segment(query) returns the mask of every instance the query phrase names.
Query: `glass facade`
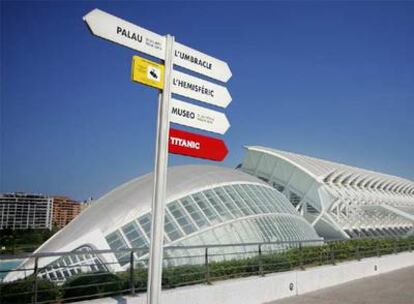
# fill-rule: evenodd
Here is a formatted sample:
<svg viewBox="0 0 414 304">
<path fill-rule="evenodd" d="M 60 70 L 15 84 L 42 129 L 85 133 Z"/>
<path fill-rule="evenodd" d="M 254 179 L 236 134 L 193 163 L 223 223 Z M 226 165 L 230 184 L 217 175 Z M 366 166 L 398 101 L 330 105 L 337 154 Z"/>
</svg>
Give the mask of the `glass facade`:
<svg viewBox="0 0 414 304">
<path fill-rule="evenodd" d="M 243 243 L 254 242 L 289 241 L 318 239 L 316 233 L 308 227 L 306 221 L 299 216 L 293 206 L 276 190 L 268 186 L 251 183 L 231 183 L 190 194 L 167 204 L 165 218 L 165 245 L 199 245 Z M 149 243 L 151 220 L 151 213 L 146 213 L 129 222 L 105 237 L 111 249 L 140 248 L 147 247 Z M 186 263 L 199 261 L 185 261 L 179 256 L 183 256 L 183 250 L 168 252 L 166 263 L 173 264 Z M 121 267 L 128 263 L 128 254 L 118 253 L 116 257 Z M 217 259 L 224 258 L 225 251 L 234 251 L 235 247 L 221 248 L 223 255 L 217 254 Z M 147 258 L 137 256 L 138 260 Z"/>
<path fill-rule="evenodd" d="M 271 242 L 320 240 L 314 229 L 295 209 L 285 196 L 275 189 L 252 176 L 236 170 L 209 166 L 181 166 L 169 169 L 168 197 L 175 197 L 167 201 L 165 208 L 164 235 L 164 265 L 177 265 L 202 262 L 206 244 L 211 250 L 211 260 L 222 260 L 246 257 L 257 253 L 257 247 L 254 251 L 245 244 Z M 38 266 L 42 271 L 40 275 L 59 282 L 81 272 L 93 272 L 105 270 L 115 272 L 127 270 L 132 259 L 136 264 L 144 266 L 148 263 L 148 249 L 150 242 L 152 217 L 149 211 L 152 194 L 152 174 L 130 181 L 104 196 L 76 219 L 77 223 L 65 227 L 59 234 L 42 245 L 38 252 L 55 252 L 62 249 L 73 252 L 69 255 L 48 260 L 40 258 Z M 109 248 L 115 252 L 104 252 L 94 255 L 90 251 L 90 247 L 102 250 Z M 271 249 L 286 246 L 280 244 L 276 245 L 265 244 L 263 248 Z M 33 259 L 24 263 L 33 266 Z M 130 248 L 134 248 L 134 255 L 131 256 Z M 213 248 L 208 245 L 220 245 Z M 196 248 L 188 246 L 201 246 Z"/>
<path fill-rule="evenodd" d="M 39 276 L 45 279 L 54 280 L 52 281 L 62 282 L 68 278 L 76 275 L 81 273 L 92 272 L 107 271 L 106 267 L 98 257 L 94 254 L 90 252 L 91 248 L 87 246 L 82 246 L 74 251 L 73 254 L 63 256 L 46 267 L 42 268 L 39 272 Z"/>
</svg>

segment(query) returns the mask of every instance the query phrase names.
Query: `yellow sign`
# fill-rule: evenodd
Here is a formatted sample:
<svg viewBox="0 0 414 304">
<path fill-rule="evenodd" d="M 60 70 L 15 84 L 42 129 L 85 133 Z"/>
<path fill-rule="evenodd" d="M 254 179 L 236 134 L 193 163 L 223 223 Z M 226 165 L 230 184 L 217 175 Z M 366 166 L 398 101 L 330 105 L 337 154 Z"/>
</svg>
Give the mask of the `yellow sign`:
<svg viewBox="0 0 414 304">
<path fill-rule="evenodd" d="M 163 88 L 164 76 L 164 65 L 146 59 L 138 56 L 133 56 L 132 61 L 131 76 L 132 80 L 146 85 L 161 89 Z"/>
</svg>

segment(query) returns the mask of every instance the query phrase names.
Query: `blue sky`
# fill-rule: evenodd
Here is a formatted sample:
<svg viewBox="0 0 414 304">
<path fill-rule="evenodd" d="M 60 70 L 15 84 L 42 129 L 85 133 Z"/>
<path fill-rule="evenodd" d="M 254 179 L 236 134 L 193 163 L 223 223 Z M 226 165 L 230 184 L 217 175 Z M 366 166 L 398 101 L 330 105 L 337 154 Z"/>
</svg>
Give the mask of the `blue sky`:
<svg viewBox="0 0 414 304">
<path fill-rule="evenodd" d="M 22 191 L 52 194 L 64 194 L 79 199 L 98 197 L 118 185 L 134 177 L 152 171 L 155 140 L 157 93 L 154 89 L 130 82 L 130 59 L 136 52 L 92 36 L 81 18 L 93 8 L 98 8 L 160 34 L 173 34 L 178 41 L 229 63 L 233 76 L 227 84 L 234 100 L 225 111 L 232 126 L 223 137 L 231 151 L 226 160 L 221 164 L 178 156 L 169 156 L 170 165 L 197 163 L 235 167 L 244 157 L 243 145 L 261 145 L 323 158 L 414 179 L 414 2 L 142 2 L 7 2 L 1 1 L 1 191 Z"/>
</svg>

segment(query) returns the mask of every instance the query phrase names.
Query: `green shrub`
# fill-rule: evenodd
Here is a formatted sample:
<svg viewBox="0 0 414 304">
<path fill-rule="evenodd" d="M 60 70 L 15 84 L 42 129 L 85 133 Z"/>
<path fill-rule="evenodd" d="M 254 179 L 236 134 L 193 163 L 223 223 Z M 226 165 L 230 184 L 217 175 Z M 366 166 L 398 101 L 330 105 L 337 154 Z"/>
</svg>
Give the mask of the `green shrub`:
<svg viewBox="0 0 414 304">
<path fill-rule="evenodd" d="M 31 303 L 34 296 L 33 289 L 33 277 L 8 283 L 1 283 L 0 303 L 13 303 L 17 304 L 24 303 Z M 38 278 L 37 283 L 38 288 L 37 297 L 37 302 L 47 302 L 45 301 L 55 302 L 59 298 L 60 294 L 60 289 L 53 283 L 48 280 Z"/>
<path fill-rule="evenodd" d="M 205 277 L 205 268 L 201 265 L 181 265 L 183 266 L 168 267 L 163 270 L 162 281 L 162 285 L 167 288 L 172 287 L 183 285 L 187 285 L 196 284 L 204 281 Z"/>
<path fill-rule="evenodd" d="M 213 279 L 216 278 L 230 278 L 239 277 L 257 274 L 259 270 L 259 264 L 256 258 L 247 258 L 243 259 L 235 259 L 224 261 L 213 262 L 209 263 L 209 277 Z"/>
<path fill-rule="evenodd" d="M 294 249 L 284 253 L 278 253 L 262 255 L 263 271 L 267 273 L 270 272 L 275 272 L 286 271 L 298 265 L 298 258 L 297 256 L 298 252 Z"/>
<path fill-rule="evenodd" d="M 414 247 L 414 237 L 403 239 L 367 239 L 332 242 L 319 246 L 304 246 L 300 249 L 296 248 L 287 249 L 282 252 L 269 252 L 263 251 L 261 256 L 221 261 L 211 261 L 208 266 L 210 281 L 276 272 L 285 271 L 297 268 L 302 265 L 306 267 L 332 263 L 331 253 L 334 253 L 335 262 L 358 259 L 358 253 L 360 258 L 374 256 L 378 254 L 384 255 L 407 250 Z M 47 280 L 38 279 L 38 302 L 47 301 L 54 302 L 64 299 L 80 297 L 80 300 L 96 298 L 113 294 L 119 294 L 130 289 L 130 271 L 115 274 L 106 272 L 82 274 L 74 277 L 65 282 L 63 286 L 59 287 Z M 205 282 L 207 271 L 205 264 L 199 265 L 187 265 L 164 267 L 162 282 L 164 288 L 171 288 Z M 33 277 L 27 279 L 1 284 L 1 303 L 27 303 L 32 301 Z M 133 279 L 136 292 L 144 292 L 147 287 L 148 270 L 142 266 L 134 266 Z M 14 295 L 18 293 L 23 293 L 23 295 Z"/>
<path fill-rule="evenodd" d="M 82 300 L 99 297 L 106 296 L 113 294 L 120 294 L 125 283 L 123 281 L 120 277 L 112 273 L 106 272 L 99 272 L 97 273 L 88 273 L 73 277 L 65 282 L 62 287 L 62 294 L 64 299 L 79 297 L 81 301 Z"/>
<path fill-rule="evenodd" d="M 148 271 L 147 269 L 142 267 L 143 266 L 134 266 L 137 268 L 133 270 L 133 275 L 134 287 L 136 292 L 145 292 L 147 287 Z M 121 279 L 122 283 L 122 288 L 123 290 L 127 290 L 131 288 L 131 277 L 130 270 L 126 270 L 128 271 L 118 273 L 118 277 Z"/>
<path fill-rule="evenodd" d="M 148 271 L 146 268 L 140 267 L 134 271 L 134 284 L 136 289 L 139 290 L 144 290 L 144 292 L 147 288 L 148 272 Z"/>
</svg>

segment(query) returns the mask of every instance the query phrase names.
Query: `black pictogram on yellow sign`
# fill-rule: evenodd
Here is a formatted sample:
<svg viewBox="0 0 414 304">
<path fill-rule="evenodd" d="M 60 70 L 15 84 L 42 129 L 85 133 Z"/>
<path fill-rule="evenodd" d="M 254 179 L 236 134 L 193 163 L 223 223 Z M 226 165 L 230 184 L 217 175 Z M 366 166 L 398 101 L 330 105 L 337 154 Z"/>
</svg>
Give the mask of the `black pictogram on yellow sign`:
<svg viewBox="0 0 414 304">
<path fill-rule="evenodd" d="M 131 75 L 132 80 L 146 85 L 161 89 L 163 88 L 164 76 L 164 65 L 142 58 L 138 56 L 133 56 L 132 60 Z"/>
</svg>

